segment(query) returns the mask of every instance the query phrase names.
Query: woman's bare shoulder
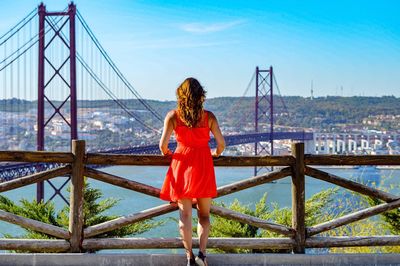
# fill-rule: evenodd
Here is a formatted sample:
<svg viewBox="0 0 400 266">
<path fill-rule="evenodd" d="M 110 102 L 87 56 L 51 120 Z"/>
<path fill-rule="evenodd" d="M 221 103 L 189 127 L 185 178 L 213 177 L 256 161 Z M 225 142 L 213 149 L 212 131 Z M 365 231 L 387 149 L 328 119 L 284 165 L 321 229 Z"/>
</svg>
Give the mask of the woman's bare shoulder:
<svg viewBox="0 0 400 266">
<path fill-rule="evenodd" d="M 167 114 L 165 118 L 165 123 L 171 123 L 172 127 L 174 128 L 176 127 L 177 119 L 177 114 L 176 110 L 170 110 Z"/>
<path fill-rule="evenodd" d="M 209 114 L 208 115 L 209 120 L 216 120 L 216 117 L 213 112 L 207 110 L 205 111 Z"/>
<path fill-rule="evenodd" d="M 176 111 L 177 110 L 171 110 L 167 113 L 166 118 L 169 119 L 176 119 L 177 114 Z"/>
<path fill-rule="evenodd" d="M 208 113 L 208 122 L 209 128 L 211 128 L 215 122 L 217 122 L 216 116 L 212 113 L 214 112 L 209 111 L 205 111 Z"/>
</svg>

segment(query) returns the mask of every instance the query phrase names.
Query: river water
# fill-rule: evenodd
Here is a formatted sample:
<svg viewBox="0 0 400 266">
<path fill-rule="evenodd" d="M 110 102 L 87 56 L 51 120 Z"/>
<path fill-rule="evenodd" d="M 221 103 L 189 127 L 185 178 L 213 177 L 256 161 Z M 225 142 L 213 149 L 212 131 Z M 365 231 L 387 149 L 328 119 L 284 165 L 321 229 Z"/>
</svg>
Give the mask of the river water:
<svg viewBox="0 0 400 266">
<path fill-rule="evenodd" d="M 252 207 L 262 197 L 264 193 L 267 193 L 267 204 L 277 203 L 282 207 L 290 207 L 291 203 L 291 181 L 289 177 L 277 181 L 248 189 L 216 199 L 225 203 L 230 203 L 236 198 L 245 204 L 250 204 Z M 112 197 L 120 200 L 118 204 L 108 212 L 109 214 L 126 215 L 138 212 L 165 203 L 159 199 L 107 184 L 93 179 L 89 179 L 90 184 L 94 187 L 101 189 L 105 197 Z M 357 168 L 319 168 L 322 170 L 347 178 L 360 181 L 369 185 L 387 189 L 393 193 L 399 193 L 400 175 L 400 169 L 365 167 Z M 167 167 L 141 166 L 118 166 L 101 169 L 102 171 L 160 188 L 162 184 Z M 254 171 L 253 167 L 216 167 L 217 186 L 219 186 L 245 179 L 252 176 Z M 141 235 L 151 237 L 175 237 L 179 236 L 176 222 L 169 218 L 165 224 Z M 35 198 L 36 186 L 33 185 L 7 192 L 1 194 L 15 201 L 25 198 L 30 200 Z M 308 177 L 306 177 L 306 199 L 322 190 L 333 187 L 331 184 Z M 23 232 L 21 228 L 4 222 L 0 222 L 0 238 L 6 233 L 17 236 Z M 53 201 L 58 209 L 62 208 L 66 204 L 57 196 Z M 171 217 L 178 218 L 177 211 L 169 214 L 164 215 L 156 219 L 163 219 L 167 217 Z M 60 185 L 65 181 L 65 177 L 55 178 L 53 184 Z M 46 184 L 46 200 L 51 196 L 52 188 Z M 65 187 L 62 192 L 68 199 L 68 194 Z"/>
</svg>

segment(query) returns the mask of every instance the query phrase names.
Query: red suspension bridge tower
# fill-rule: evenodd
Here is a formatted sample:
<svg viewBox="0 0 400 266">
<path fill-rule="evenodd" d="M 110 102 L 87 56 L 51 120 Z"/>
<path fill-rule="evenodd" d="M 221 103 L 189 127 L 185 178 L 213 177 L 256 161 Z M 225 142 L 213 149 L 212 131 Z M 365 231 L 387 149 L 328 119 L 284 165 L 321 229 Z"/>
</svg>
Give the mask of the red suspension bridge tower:
<svg viewBox="0 0 400 266">
<path fill-rule="evenodd" d="M 268 143 L 255 142 L 255 155 L 273 155 L 274 123 L 273 112 L 274 108 L 273 97 L 273 69 L 272 65 L 268 70 L 261 70 L 257 65 L 255 76 L 256 80 L 255 81 L 256 86 L 255 87 L 255 133 L 268 131 L 269 126 L 270 138 Z M 257 175 L 261 168 L 255 166 L 254 175 Z"/>
<path fill-rule="evenodd" d="M 41 151 L 45 150 L 45 130 L 50 121 L 58 115 L 70 129 L 71 140 L 78 138 L 77 121 L 77 101 L 76 78 L 76 51 L 75 24 L 76 6 L 72 3 L 69 4 L 67 11 L 63 12 L 47 12 L 43 2 L 38 6 L 39 26 L 38 55 L 38 101 L 37 144 L 37 150 Z M 49 97 L 50 93 L 47 94 L 46 87 L 49 91 L 51 84 L 57 76 L 62 80 L 62 86 L 66 87 L 69 92 L 59 104 Z M 50 52 L 46 54 L 57 39 L 66 46 L 70 53 L 62 60 L 60 65 L 56 65 L 56 62 L 52 62 Z M 44 183 L 40 182 L 37 186 L 37 200 L 38 202 L 44 199 Z M 67 17 L 59 28 L 53 21 L 53 17 Z M 53 111 L 50 115 L 45 114 L 45 104 L 49 104 L 53 107 Z M 67 38 L 63 31 L 64 27 L 69 23 L 69 33 Z M 51 31 L 54 33 L 46 44 L 45 36 L 48 36 L 47 31 Z M 57 194 L 61 195 L 59 190 L 55 189 Z"/>
</svg>

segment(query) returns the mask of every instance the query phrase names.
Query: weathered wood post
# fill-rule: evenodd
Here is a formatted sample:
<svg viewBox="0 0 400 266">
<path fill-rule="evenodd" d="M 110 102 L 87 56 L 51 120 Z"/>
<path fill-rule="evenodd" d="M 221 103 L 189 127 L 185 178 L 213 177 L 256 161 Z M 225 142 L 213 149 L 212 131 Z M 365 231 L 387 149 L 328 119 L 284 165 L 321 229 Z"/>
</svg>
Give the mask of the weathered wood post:
<svg viewBox="0 0 400 266">
<path fill-rule="evenodd" d="M 305 220 L 305 177 L 304 170 L 305 172 L 304 159 L 304 143 L 296 143 L 292 145 L 292 154 L 295 158 L 295 165 L 293 166 L 292 185 L 292 228 L 296 231 L 294 238 L 296 242 L 296 246 L 292 249 L 294 253 L 305 253 L 305 239 L 306 235 Z"/>
<path fill-rule="evenodd" d="M 83 224 L 84 222 L 83 205 L 84 171 L 85 145 L 85 141 L 81 140 L 72 140 L 72 154 L 74 155 L 74 159 L 72 165 L 71 185 L 70 192 L 70 203 L 69 226 L 69 231 L 71 235 L 70 242 L 71 247 L 70 252 L 81 252 L 81 246 L 83 239 Z"/>
</svg>

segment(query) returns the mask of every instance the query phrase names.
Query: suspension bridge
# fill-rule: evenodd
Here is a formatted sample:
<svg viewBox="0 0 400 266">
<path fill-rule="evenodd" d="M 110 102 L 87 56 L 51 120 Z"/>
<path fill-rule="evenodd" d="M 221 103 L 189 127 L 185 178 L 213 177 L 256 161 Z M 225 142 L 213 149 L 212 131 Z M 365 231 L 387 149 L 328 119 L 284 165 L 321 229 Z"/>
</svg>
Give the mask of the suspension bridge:
<svg viewBox="0 0 400 266">
<path fill-rule="evenodd" d="M 49 12 L 42 3 L 8 31 L 0 37 L 0 83 L 2 94 L 0 98 L 0 125 L 1 150 L 66 151 L 70 150 L 70 140 L 79 138 L 86 141 L 88 150 L 105 153 L 159 154 L 158 142 L 162 128 L 163 115 L 174 106 L 167 106 L 161 110 L 154 101 L 144 99 L 138 91 L 120 70 L 103 47 L 75 5 L 71 3 L 64 11 Z M 255 143 L 255 155 L 274 154 L 274 140 L 290 139 L 295 140 L 313 140 L 313 133 L 297 132 L 278 132 L 274 127 L 275 102 L 280 100 L 280 106 L 287 109 L 282 99 L 273 90 L 279 90 L 272 67 L 263 70 L 257 67 L 243 96 L 245 96 L 251 87 L 255 88 L 254 109 L 252 114 L 243 113 L 236 121 L 235 128 L 242 128 L 244 118 L 255 117 L 251 124 L 253 131 L 226 136 L 227 146 L 249 143 Z M 55 167 L 50 164 L 21 163 L 17 164 L 4 163 L 0 167 L 0 181 L 10 180 L 36 171 Z M 44 183 L 38 185 L 38 199 L 43 198 Z M 233 113 L 240 109 L 240 100 L 230 107 Z M 176 143 L 171 142 L 172 150 Z M 211 147 L 216 144 L 211 140 Z"/>
</svg>

